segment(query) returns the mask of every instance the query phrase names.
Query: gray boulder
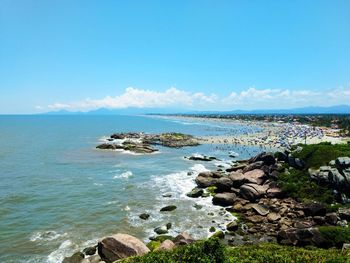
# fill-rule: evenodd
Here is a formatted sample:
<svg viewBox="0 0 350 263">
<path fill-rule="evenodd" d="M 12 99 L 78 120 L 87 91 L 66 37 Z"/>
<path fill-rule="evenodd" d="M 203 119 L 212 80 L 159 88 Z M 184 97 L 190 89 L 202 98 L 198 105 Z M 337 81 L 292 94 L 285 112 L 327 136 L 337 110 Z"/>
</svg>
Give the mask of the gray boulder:
<svg viewBox="0 0 350 263">
<path fill-rule="evenodd" d="M 217 180 L 215 184 L 215 185 L 217 188 L 216 192 L 226 192 L 231 191 L 229 190 L 233 187 L 233 183 L 232 180 L 228 177 L 222 177 L 218 179 Z"/>
<path fill-rule="evenodd" d="M 340 168 L 341 169 L 350 168 L 350 157 L 338 157 L 335 161 L 336 166 Z"/>
</svg>

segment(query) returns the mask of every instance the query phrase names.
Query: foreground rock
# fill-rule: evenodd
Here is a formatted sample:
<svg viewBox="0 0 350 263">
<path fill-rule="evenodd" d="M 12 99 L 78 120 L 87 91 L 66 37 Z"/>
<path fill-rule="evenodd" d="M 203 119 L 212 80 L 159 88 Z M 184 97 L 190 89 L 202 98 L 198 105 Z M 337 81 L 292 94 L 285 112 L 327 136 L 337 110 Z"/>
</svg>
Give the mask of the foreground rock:
<svg viewBox="0 0 350 263">
<path fill-rule="evenodd" d="M 117 234 L 105 238 L 100 242 L 98 244 L 98 252 L 102 260 L 108 263 L 112 263 L 117 260 L 131 256 L 144 255 L 150 251 L 145 244 L 138 239 L 130 235 L 124 234 Z"/>
</svg>

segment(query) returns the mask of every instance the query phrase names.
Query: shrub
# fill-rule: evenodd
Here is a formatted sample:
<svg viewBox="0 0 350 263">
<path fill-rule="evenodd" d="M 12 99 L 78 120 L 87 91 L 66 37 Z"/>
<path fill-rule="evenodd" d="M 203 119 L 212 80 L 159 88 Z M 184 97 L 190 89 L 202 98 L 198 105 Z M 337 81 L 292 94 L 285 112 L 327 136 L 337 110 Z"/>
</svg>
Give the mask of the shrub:
<svg viewBox="0 0 350 263">
<path fill-rule="evenodd" d="M 334 227 L 326 226 L 322 226 L 318 228 L 321 234 L 327 241 L 330 247 L 342 247 L 344 243 L 349 243 L 350 241 L 350 229 L 346 227 Z"/>
</svg>

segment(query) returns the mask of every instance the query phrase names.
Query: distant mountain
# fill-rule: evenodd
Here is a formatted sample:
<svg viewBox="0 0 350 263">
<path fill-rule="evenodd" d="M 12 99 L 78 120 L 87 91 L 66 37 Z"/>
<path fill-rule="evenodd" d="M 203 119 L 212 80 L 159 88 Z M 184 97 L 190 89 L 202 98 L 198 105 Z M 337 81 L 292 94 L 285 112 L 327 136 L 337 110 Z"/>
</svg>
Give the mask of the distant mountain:
<svg viewBox="0 0 350 263">
<path fill-rule="evenodd" d="M 152 114 L 350 114 L 350 105 L 336 105 L 338 106 L 324 107 L 317 107 L 315 106 L 299 108 L 287 109 L 268 109 L 246 110 L 217 111 L 193 111 L 181 109 L 170 108 L 166 109 L 162 108 L 136 108 L 114 109 L 109 109 L 103 108 L 91 111 L 85 112 L 77 111 L 79 112 L 72 112 L 64 110 L 57 111 L 45 113 L 43 114 L 48 115 L 129 115 Z"/>
<path fill-rule="evenodd" d="M 300 108 L 284 109 L 268 109 L 246 110 L 242 110 L 222 111 L 202 111 L 188 112 L 188 114 L 238 114 L 236 115 L 243 114 L 298 114 L 350 114 L 350 106 L 348 105 L 336 105 L 338 106 L 324 107 L 319 107 L 313 106 Z"/>
</svg>

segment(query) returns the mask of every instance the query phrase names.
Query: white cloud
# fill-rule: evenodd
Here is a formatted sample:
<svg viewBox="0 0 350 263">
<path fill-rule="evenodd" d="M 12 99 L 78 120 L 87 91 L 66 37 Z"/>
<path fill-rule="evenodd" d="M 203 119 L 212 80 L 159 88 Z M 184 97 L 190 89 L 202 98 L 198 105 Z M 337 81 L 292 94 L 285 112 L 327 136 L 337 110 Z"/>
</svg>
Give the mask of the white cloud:
<svg viewBox="0 0 350 263">
<path fill-rule="evenodd" d="M 65 109 L 70 110 L 81 110 L 85 111 L 100 108 L 111 108 L 115 109 L 132 107 L 143 108 L 148 108 L 157 107 L 161 108 L 172 107 L 198 109 L 218 109 L 216 110 L 229 109 L 288 108 L 314 105 L 319 106 L 328 106 L 338 104 L 349 104 L 350 100 L 350 85 L 347 87 L 340 87 L 330 91 L 299 90 L 295 91 L 287 89 L 258 89 L 253 86 L 239 92 L 233 91 L 226 96 L 221 97 L 216 94 L 206 94 L 202 92 L 193 93 L 172 87 L 162 92 L 158 91 L 139 89 L 131 87 L 127 88 L 121 95 L 115 96 L 107 96 L 101 99 L 92 99 L 88 98 L 81 101 L 70 103 L 55 103 L 50 105 L 46 108 L 53 110 Z"/>
</svg>

